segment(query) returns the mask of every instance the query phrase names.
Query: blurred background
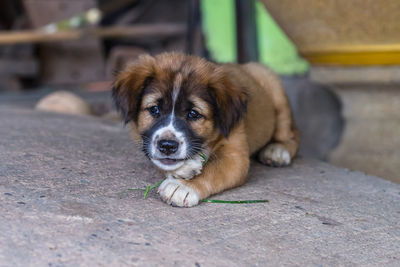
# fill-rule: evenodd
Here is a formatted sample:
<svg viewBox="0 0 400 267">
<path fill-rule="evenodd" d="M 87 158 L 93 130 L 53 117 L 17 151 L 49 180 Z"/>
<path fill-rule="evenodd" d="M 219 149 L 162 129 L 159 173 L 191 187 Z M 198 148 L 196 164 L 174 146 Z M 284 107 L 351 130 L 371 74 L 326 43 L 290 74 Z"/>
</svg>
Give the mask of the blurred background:
<svg viewBox="0 0 400 267">
<path fill-rule="evenodd" d="M 258 61 L 270 67 L 280 75 L 292 106 L 297 123 L 302 133 L 301 156 L 324 160 L 334 165 L 364 172 L 400 183 L 400 0 L 262 0 L 75 0 L 1 0 L 0 5 L 0 104 L 33 109 L 39 100 L 50 93 L 60 90 L 74 93 L 90 103 L 91 116 L 107 116 L 113 109 L 110 97 L 112 76 L 128 63 L 144 53 L 156 54 L 166 51 L 179 51 L 204 57 L 216 62 L 239 62 Z"/>
</svg>

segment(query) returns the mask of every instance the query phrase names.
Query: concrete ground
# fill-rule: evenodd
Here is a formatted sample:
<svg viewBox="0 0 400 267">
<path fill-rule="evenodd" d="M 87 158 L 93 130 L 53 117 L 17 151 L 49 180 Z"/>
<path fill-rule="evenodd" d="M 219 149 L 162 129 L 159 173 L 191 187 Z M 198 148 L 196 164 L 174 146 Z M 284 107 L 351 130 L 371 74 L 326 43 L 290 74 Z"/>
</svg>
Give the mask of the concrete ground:
<svg viewBox="0 0 400 267">
<path fill-rule="evenodd" d="M 400 185 L 358 172 L 337 168 L 317 161 L 298 158 L 290 168 L 270 168 L 253 162 L 247 185 L 214 196 L 215 199 L 235 200 L 246 199 L 269 199 L 269 203 L 236 205 L 205 203 L 193 208 L 175 208 L 162 203 L 155 192 L 151 192 L 147 199 L 143 199 L 143 191 L 131 191 L 121 194 L 124 190 L 152 184 L 162 179 L 131 141 L 127 131 L 119 123 L 91 117 L 77 117 L 33 111 L 27 108 L 2 105 L 0 111 L 0 266 L 198 266 L 301 265 L 325 266 L 329 265 L 400 266 Z"/>
</svg>

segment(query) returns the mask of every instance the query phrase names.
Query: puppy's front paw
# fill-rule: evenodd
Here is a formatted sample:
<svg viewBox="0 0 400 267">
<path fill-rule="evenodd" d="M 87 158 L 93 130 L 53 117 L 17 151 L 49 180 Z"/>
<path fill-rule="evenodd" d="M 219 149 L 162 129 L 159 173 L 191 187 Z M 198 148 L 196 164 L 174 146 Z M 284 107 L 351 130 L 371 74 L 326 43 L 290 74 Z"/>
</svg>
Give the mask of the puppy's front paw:
<svg viewBox="0 0 400 267">
<path fill-rule="evenodd" d="M 197 155 L 192 158 L 194 159 L 186 160 L 183 166 L 176 170 L 169 173 L 172 177 L 177 178 L 188 180 L 192 179 L 195 176 L 200 174 L 202 170 L 203 166 L 204 159 L 199 155 Z"/>
<path fill-rule="evenodd" d="M 278 143 L 273 143 L 268 145 L 263 149 L 259 152 L 258 159 L 259 157 L 260 162 L 264 163 L 264 164 L 276 167 L 280 167 L 289 165 L 291 162 L 291 157 L 289 151 L 282 144 Z"/>
<path fill-rule="evenodd" d="M 181 180 L 173 178 L 168 178 L 159 186 L 158 191 L 163 201 L 173 206 L 186 207 L 190 207 L 194 206 L 198 204 L 200 200 L 199 194 L 193 189 L 184 184 Z"/>
</svg>

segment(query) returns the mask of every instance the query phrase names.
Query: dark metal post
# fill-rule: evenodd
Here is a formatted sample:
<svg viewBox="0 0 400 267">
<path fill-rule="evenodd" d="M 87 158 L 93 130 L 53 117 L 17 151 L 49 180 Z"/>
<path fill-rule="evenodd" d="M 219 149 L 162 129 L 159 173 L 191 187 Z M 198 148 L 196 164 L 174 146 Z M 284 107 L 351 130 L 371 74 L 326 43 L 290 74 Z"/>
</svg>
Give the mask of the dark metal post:
<svg viewBox="0 0 400 267">
<path fill-rule="evenodd" d="M 194 54 L 195 52 L 196 41 L 196 37 L 199 26 L 200 19 L 199 0 L 189 0 L 188 3 L 188 11 L 187 28 L 186 41 L 186 45 L 185 52 L 189 54 Z"/>
<path fill-rule="evenodd" d="M 255 14 L 255 0 L 235 0 L 236 18 L 237 44 L 237 54 L 239 63 L 243 63 L 251 61 L 258 61 L 258 55 L 257 36 Z"/>
<path fill-rule="evenodd" d="M 205 45 L 205 41 L 202 29 L 201 11 L 200 4 L 200 0 L 188 0 L 188 14 L 187 25 L 186 42 L 185 53 L 190 54 L 197 55 L 202 57 L 209 58 L 209 55 Z"/>
</svg>

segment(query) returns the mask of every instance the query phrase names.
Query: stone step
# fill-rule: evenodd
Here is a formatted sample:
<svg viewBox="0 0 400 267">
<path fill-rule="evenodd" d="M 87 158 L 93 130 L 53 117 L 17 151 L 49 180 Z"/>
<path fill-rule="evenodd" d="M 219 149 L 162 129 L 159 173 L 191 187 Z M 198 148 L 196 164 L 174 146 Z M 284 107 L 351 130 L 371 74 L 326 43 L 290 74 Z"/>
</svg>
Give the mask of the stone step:
<svg viewBox="0 0 400 267">
<path fill-rule="evenodd" d="M 400 86 L 392 84 L 353 84 L 335 85 L 335 91 L 340 98 L 342 103 L 343 114 L 345 121 L 345 128 L 339 145 L 334 150 L 329 157 L 329 162 L 337 166 L 359 170 L 374 175 L 388 179 L 395 182 L 400 183 L 400 140 L 399 136 L 400 130 Z"/>
</svg>

